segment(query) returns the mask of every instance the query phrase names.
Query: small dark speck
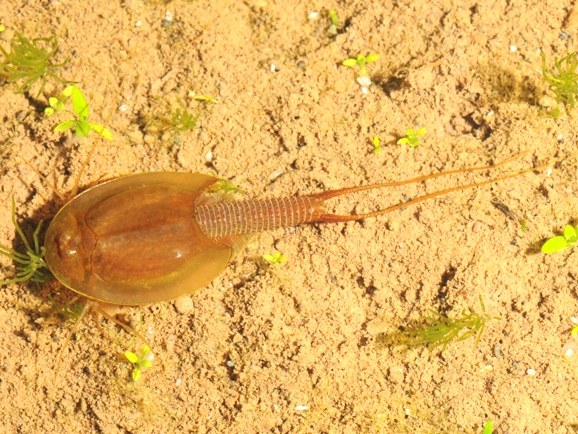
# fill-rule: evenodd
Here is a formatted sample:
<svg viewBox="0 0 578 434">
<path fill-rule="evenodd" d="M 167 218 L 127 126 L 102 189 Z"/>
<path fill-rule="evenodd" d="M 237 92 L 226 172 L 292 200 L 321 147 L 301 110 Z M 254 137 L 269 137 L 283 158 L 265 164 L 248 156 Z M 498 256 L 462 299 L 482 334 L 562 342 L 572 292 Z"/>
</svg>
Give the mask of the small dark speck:
<svg viewBox="0 0 578 434">
<path fill-rule="evenodd" d="M 559 36 L 559 39 L 564 41 L 568 39 L 568 34 L 565 32 L 561 32 Z"/>
</svg>

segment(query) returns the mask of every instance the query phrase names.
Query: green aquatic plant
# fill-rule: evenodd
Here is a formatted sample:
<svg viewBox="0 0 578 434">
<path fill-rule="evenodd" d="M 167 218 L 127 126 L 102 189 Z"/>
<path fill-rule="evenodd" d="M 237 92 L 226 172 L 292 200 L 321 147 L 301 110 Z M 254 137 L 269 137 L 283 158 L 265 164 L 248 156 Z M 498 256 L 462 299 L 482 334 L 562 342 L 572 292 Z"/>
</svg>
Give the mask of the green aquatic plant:
<svg viewBox="0 0 578 434">
<path fill-rule="evenodd" d="M 475 335 L 476 335 L 475 343 L 478 344 L 485 328 L 486 322 L 493 319 L 499 320 L 499 317 L 494 317 L 486 313 L 485 307 L 481 295 L 479 298 L 483 313 L 479 314 L 472 310 L 469 313 L 465 308 L 462 312 L 461 317 L 457 318 L 450 318 L 433 310 L 427 309 L 434 316 L 422 316 L 421 318 L 432 324 L 425 328 L 410 330 L 406 333 L 411 337 L 409 343 L 413 345 L 418 345 L 427 344 L 431 350 L 442 345 L 442 352 L 446 350 L 448 344 L 453 341 L 458 342 L 463 341 Z"/>
<path fill-rule="evenodd" d="M 560 59 L 554 56 L 554 67 L 549 69 L 546 66 L 546 56 L 541 52 L 542 60 L 542 72 L 544 80 L 548 83 L 550 88 L 556 96 L 556 102 L 568 105 L 573 108 L 577 102 L 578 90 L 578 62 L 577 53 L 572 53 Z M 553 111 L 553 115 L 559 114 L 559 109 L 555 109 L 557 113 Z"/>
<path fill-rule="evenodd" d="M 73 300 L 66 300 L 63 306 L 59 303 L 50 295 L 47 296 L 53 305 L 60 313 L 74 324 L 75 324 L 84 316 L 86 309 L 86 305 L 80 302 L 76 302 L 76 298 Z"/>
<path fill-rule="evenodd" d="M 143 368 L 148 368 L 152 367 L 152 354 L 148 345 L 144 345 L 137 354 L 126 350 L 123 354 L 127 361 L 133 364 L 133 369 L 131 373 L 131 377 L 135 383 L 136 382 L 139 381 Z"/>
<path fill-rule="evenodd" d="M 14 197 L 12 197 L 12 221 L 18 234 L 22 240 L 26 249 L 26 254 L 21 253 L 0 244 L 0 254 L 9 258 L 20 265 L 16 267 L 16 274 L 13 278 L 0 281 L 0 285 L 4 285 L 13 283 L 24 282 L 30 280 L 34 282 L 45 282 L 50 278 L 50 274 L 40 270 L 43 268 L 48 268 L 46 263 L 43 258 L 45 253 L 44 247 L 39 245 L 38 236 L 42 226 L 41 220 L 33 234 L 33 238 L 34 250 L 24 234 L 16 219 L 16 209 Z"/>
<path fill-rule="evenodd" d="M 366 64 L 374 62 L 379 59 L 379 54 L 371 54 L 367 56 L 360 54 L 355 58 L 350 58 L 343 61 L 342 64 L 345 66 L 352 67 L 359 66 L 360 70 L 360 74 L 363 76 L 367 75 Z"/>
<path fill-rule="evenodd" d="M 547 240 L 544 244 L 541 249 L 542 253 L 548 254 L 560 251 L 572 246 L 578 241 L 578 234 L 577 229 L 570 225 L 566 225 L 564 229 L 563 235 L 553 237 Z"/>
<path fill-rule="evenodd" d="M 36 97 L 40 96 L 45 86 L 48 76 L 62 83 L 72 83 L 63 79 L 56 74 L 55 70 L 64 66 L 69 62 L 68 58 L 63 62 L 59 64 L 52 64 L 51 59 L 58 48 L 58 41 L 56 35 L 46 38 L 36 38 L 31 41 L 23 36 L 19 32 L 15 32 L 15 36 L 10 43 L 10 52 L 8 52 L 0 45 L 0 52 L 4 56 L 4 60 L 0 64 L 0 75 L 6 76 L 9 82 L 13 82 L 23 80 L 23 82 L 15 93 L 27 93 L 40 78 L 42 82 Z"/>
<path fill-rule="evenodd" d="M 415 148 L 419 145 L 419 136 L 425 135 L 426 131 L 425 127 L 416 131 L 413 129 L 407 129 L 406 132 L 406 137 L 401 138 L 396 142 L 399 144 L 407 144 L 412 147 Z"/>
<path fill-rule="evenodd" d="M 178 96 L 175 101 L 162 101 L 163 107 L 158 107 L 152 111 L 148 119 L 145 121 L 146 125 L 145 130 L 150 133 L 154 134 L 158 134 L 163 141 L 172 140 L 177 147 L 180 143 L 180 134 L 194 129 L 198 127 L 201 116 L 210 104 L 218 104 L 218 100 L 210 96 L 204 95 L 195 95 L 192 91 L 187 96 L 193 100 L 192 107 L 187 106 Z"/>
<path fill-rule="evenodd" d="M 169 128 L 170 130 L 182 132 L 190 130 L 196 127 L 200 114 L 194 115 L 188 111 L 188 108 L 183 106 L 182 109 L 178 108 L 174 112 L 171 117 L 171 124 Z"/>
<path fill-rule="evenodd" d="M 175 131 L 184 132 L 192 129 L 197 126 L 197 122 L 200 117 L 200 111 L 196 114 L 191 113 L 184 103 L 179 100 L 180 108 L 177 108 L 174 113 L 173 112 L 166 128 Z M 218 102 L 214 97 L 203 95 L 189 95 L 196 101 L 207 104 L 210 103 L 217 104 Z"/>
<path fill-rule="evenodd" d="M 236 186 L 232 181 L 225 179 L 220 178 L 214 183 L 210 186 L 208 190 L 212 193 L 216 193 L 222 195 L 228 195 L 239 194 L 246 195 L 247 193 L 246 191 Z M 214 173 L 211 173 L 216 177 L 218 176 Z"/>
<path fill-rule="evenodd" d="M 49 116 L 64 109 L 64 101 L 70 97 L 72 102 L 73 109 L 77 118 L 64 121 L 57 125 L 53 130 L 57 132 L 62 132 L 70 129 L 74 129 L 76 137 L 80 139 L 86 137 L 91 130 L 93 130 L 109 141 L 113 141 L 112 133 L 107 129 L 100 125 L 88 121 L 89 109 L 88 103 L 81 90 L 75 86 L 68 86 L 63 91 L 60 98 L 49 98 L 50 107 L 45 108 L 45 114 Z"/>
</svg>

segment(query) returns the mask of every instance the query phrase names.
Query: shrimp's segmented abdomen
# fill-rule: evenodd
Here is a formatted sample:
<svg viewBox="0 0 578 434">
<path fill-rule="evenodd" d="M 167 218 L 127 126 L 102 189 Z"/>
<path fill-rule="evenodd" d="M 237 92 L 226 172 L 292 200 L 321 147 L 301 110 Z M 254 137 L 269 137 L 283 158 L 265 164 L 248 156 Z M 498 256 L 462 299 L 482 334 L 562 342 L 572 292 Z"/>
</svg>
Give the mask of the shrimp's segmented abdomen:
<svg viewBox="0 0 578 434">
<path fill-rule="evenodd" d="M 296 226 L 303 223 L 308 223 L 315 220 L 315 217 L 324 213 L 322 201 L 306 196 L 275 198 L 256 200 L 234 201 L 223 201 L 206 205 L 196 205 L 197 220 L 206 235 L 214 239 L 235 235 L 251 234 L 280 228 Z"/>
</svg>

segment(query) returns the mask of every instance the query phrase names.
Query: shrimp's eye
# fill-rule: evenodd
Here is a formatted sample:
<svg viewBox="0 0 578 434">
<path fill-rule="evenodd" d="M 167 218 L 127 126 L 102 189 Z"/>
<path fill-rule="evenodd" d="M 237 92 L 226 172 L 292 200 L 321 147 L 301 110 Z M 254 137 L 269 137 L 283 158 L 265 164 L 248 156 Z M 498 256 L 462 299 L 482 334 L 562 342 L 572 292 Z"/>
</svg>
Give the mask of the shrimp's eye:
<svg viewBox="0 0 578 434">
<path fill-rule="evenodd" d="M 80 246 L 81 240 L 80 235 L 76 234 L 76 236 L 69 232 L 66 232 L 59 235 L 56 240 L 59 255 L 62 259 L 66 260 L 74 258 L 78 252 Z"/>
</svg>

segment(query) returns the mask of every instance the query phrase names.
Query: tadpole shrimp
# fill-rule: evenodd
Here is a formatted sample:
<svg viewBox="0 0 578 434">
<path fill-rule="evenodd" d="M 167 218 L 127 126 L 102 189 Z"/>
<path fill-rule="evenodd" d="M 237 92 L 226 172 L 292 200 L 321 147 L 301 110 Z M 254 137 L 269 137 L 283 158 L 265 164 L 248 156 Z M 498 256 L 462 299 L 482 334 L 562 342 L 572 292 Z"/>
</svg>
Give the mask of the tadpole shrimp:
<svg viewBox="0 0 578 434">
<path fill-rule="evenodd" d="M 62 284 L 90 300 L 122 305 L 140 305 L 170 300 L 193 293 L 208 284 L 220 274 L 237 252 L 242 249 L 251 234 L 310 223 L 330 223 L 362 220 L 377 217 L 411 205 L 457 191 L 478 187 L 512 178 L 537 169 L 533 168 L 475 183 L 448 188 L 367 213 L 346 215 L 327 212 L 325 205 L 330 199 L 365 191 L 422 182 L 448 175 L 493 169 L 514 161 L 531 151 L 525 151 L 495 164 L 454 170 L 415 177 L 411 179 L 352 187 L 302 196 L 245 200 L 237 201 L 219 191 L 220 179 L 206 174 L 175 172 L 154 172 L 125 176 L 93 187 L 76 196 L 62 207 L 49 225 L 44 243 L 45 263 L 35 234 L 35 250 L 26 242 L 30 258 L 6 248 L 0 251 L 18 262 L 26 264 L 38 259 L 34 269 L 45 265 Z M 141 335 L 98 308 L 98 304 L 88 301 L 80 317 L 93 307 L 103 315 L 146 341 Z M 74 193 L 77 188 L 81 174 L 99 141 L 95 141 L 76 179 Z M 24 280 L 16 278 L 0 282 L 4 284 Z M 16 222 L 13 209 L 13 220 L 21 236 L 23 235 Z"/>
</svg>

